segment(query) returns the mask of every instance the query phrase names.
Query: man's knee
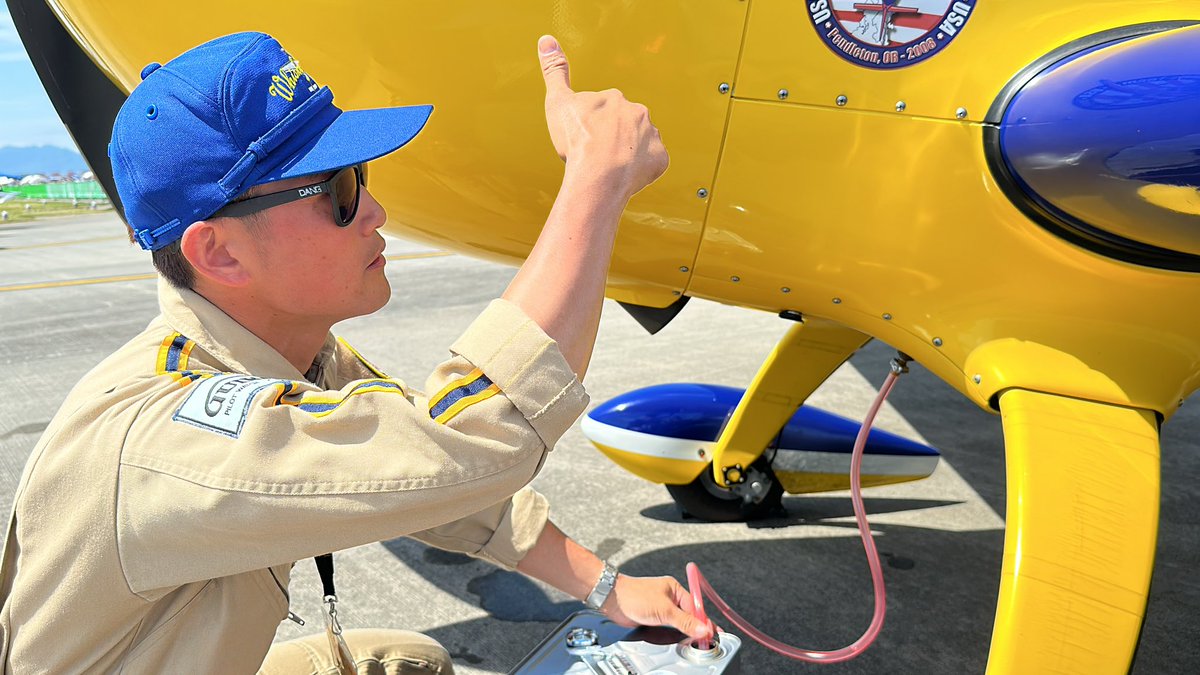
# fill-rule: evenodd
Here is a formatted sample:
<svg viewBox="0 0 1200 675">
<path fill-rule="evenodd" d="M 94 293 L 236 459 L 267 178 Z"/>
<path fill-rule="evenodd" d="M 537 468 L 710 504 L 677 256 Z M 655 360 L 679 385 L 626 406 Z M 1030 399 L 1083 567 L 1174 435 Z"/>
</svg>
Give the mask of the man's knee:
<svg viewBox="0 0 1200 675">
<path fill-rule="evenodd" d="M 416 632 L 393 629 L 357 629 L 345 631 L 343 635 L 360 675 L 452 675 L 454 671 L 448 652 L 436 640 Z M 324 634 L 317 634 L 273 645 L 260 671 L 260 675 L 324 675 L 337 672 Z"/>
<path fill-rule="evenodd" d="M 359 629 L 345 631 L 344 636 L 361 675 L 396 675 L 414 673 L 436 673 L 444 675 L 452 675 L 454 671 L 448 652 L 439 642 L 425 635 L 410 631 L 390 629 Z"/>
</svg>

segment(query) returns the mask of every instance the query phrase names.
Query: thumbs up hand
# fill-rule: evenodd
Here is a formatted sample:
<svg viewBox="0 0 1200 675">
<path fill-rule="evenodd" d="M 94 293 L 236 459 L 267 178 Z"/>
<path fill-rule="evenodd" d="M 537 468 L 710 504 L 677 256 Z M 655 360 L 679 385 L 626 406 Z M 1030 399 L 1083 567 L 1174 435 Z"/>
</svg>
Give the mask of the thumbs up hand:
<svg viewBox="0 0 1200 675">
<path fill-rule="evenodd" d="M 600 92 L 574 92 L 571 87 L 568 61 L 557 41 L 552 36 L 542 36 L 538 42 L 538 53 L 546 87 L 545 107 L 548 129 L 555 149 L 571 170 L 594 172 L 626 199 L 656 180 L 666 170 L 669 159 L 658 132 L 650 121 L 647 108 L 640 104 L 627 101 L 620 91 L 611 89 Z"/>
</svg>

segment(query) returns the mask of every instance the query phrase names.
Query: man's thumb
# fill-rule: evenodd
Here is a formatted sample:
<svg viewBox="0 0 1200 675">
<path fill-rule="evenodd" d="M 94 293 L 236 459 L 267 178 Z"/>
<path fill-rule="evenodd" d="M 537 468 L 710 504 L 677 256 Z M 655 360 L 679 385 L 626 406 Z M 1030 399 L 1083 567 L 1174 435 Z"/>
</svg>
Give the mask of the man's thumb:
<svg viewBox="0 0 1200 675">
<path fill-rule="evenodd" d="M 548 35 L 543 35 L 538 42 L 538 50 L 541 67 L 545 81 L 548 96 L 564 91 L 570 91 L 569 66 L 565 55 L 556 39 Z"/>
<path fill-rule="evenodd" d="M 676 629 L 694 638 L 701 638 L 710 637 L 712 632 L 710 625 L 701 622 L 693 615 L 678 609 L 675 624 Z"/>
</svg>

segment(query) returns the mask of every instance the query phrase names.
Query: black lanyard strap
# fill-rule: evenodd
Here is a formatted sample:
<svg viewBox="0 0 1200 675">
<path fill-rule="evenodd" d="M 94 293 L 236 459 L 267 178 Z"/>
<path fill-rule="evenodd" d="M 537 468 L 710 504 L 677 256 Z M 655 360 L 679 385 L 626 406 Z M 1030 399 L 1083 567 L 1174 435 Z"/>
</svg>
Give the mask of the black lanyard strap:
<svg viewBox="0 0 1200 675">
<path fill-rule="evenodd" d="M 332 555 L 327 553 L 314 558 L 321 581 L 323 589 L 324 596 L 328 597 L 332 596 L 336 597 L 334 585 L 334 567 Z"/>
</svg>

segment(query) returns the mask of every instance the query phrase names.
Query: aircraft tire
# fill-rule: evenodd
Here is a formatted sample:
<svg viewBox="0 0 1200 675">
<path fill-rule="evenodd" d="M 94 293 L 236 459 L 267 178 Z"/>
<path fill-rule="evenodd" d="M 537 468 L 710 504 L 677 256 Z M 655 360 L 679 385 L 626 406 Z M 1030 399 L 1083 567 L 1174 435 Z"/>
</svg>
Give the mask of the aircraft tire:
<svg viewBox="0 0 1200 675">
<path fill-rule="evenodd" d="M 686 515 L 709 522 L 734 522 L 758 519 L 773 515 L 782 508 L 783 489 L 767 462 L 761 458 L 751 466 L 763 472 L 770 483 L 767 495 L 759 503 L 747 503 L 742 498 L 723 486 L 718 486 L 712 476 L 712 463 L 691 483 L 679 485 L 666 485 L 667 490 Z"/>
</svg>

